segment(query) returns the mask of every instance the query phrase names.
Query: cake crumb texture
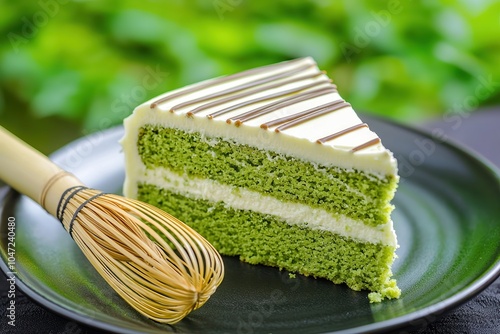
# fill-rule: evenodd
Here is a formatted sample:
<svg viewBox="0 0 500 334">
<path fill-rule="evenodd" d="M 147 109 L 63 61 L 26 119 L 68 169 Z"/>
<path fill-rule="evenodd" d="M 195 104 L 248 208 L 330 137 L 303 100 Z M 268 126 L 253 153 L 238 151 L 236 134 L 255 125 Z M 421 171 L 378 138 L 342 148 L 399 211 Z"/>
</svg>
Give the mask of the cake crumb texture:
<svg viewBox="0 0 500 334">
<path fill-rule="evenodd" d="M 382 178 L 353 170 L 349 171 L 336 167 L 320 166 L 275 152 L 267 151 L 221 139 L 204 137 L 198 133 L 190 133 L 176 129 L 148 125 L 141 128 L 139 132 L 138 145 L 139 154 L 145 166 L 150 169 L 162 167 L 182 175 L 192 176 L 204 179 L 210 179 L 239 188 L 245 188 L 289 202 L 303 203 L 313 207 L 320 208 L 335 215 L 342 214 L 371 226 L 387 223 L 390 219 L 390 214 L 394 207 L 390 203 L 397 186 L 397 179 L 392 174 Z"/>
</svg>

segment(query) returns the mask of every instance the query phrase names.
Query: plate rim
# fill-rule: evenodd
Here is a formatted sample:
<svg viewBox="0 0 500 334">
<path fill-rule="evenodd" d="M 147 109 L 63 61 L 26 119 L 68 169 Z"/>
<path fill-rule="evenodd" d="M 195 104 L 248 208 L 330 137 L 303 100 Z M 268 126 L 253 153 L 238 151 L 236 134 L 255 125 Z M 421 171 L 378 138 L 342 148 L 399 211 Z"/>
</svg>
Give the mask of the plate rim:
<svg viewBox="0 0 500 334">
<path fill-rule="evenodd" d="M 465 303 L 483 291 L 500 277 L 500 256 L 488 270 L 475 277 L 473 281 L 463 290 L 437 303 L 416 311 L 393 318 L 343 330 L 324 332 L 325 334 L 358 333 L 376 333 L 396 329 L 418 327 L 410 324 L 430 316 L 434 319 L 425 324 L 432 323 L 448 312 Z M 44 297 L 31 288 L 16 276 L 16 286 L 29 298 L 41 307 L 67 319 L 95 329 L 126 334 L 147 333 L 151 331 L 138 331 L 125 328 L 99 320 L 92 319 L 80 313 L 65 307 Z M 487 169 L 490 174 L 497 180 L 497 185 L 500 189 L 500 169 L 486 158 L 452 138 L 447 137 L 446 140 L 437 138 L 425 129 L 403 124 L 395 120 L 383 118 L 375 115 L 359 113 L 360 118 L 367 119 L 370 125 L 370 119 L 414 133 L 430 138 L 442 145 L 470 158 Z M 94 137 L 99 136 L 106 138 L 115 134 L 115 132 L 123 133 L 123 125 L 118 125 L 83 136 L 67 143 L 48 156 L 52 159 L 62 154 L 70 147 L 86 140 L 90 140 Z M 8 185 L 3 185 L 0 189 L 0 217 L 4 216 L 5 204 L 22 196 Z M 0 267 L 6 276 L 10 272 L 3 256 L 1 256 Z"/>
</svg>

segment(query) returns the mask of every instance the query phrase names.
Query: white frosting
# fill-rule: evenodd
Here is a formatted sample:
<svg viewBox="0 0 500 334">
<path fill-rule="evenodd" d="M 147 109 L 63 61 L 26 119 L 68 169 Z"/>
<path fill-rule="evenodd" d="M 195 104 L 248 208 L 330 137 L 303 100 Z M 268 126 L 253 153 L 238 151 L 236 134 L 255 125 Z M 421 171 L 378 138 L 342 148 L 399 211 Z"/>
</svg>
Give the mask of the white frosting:
<svg viewBox="0 0 500 334">
<path fill-rule="evenodd" d="M 133 177 L 133 167 L 141 163 L 136 151 L 136 144 L 139 128 L 148 124 L 177 128 L 182 130 L 198 132 L 205 136 L 229 138 L 239 143 L 292 156 L 326 166 L 337 166 L 349 169 L 356 169 L 383 176 L 397 173 L 397 165 L 392 153 L 379 143 L 352 153 L 352 149 L 379 137 L 366 126 L 319 145 L 317 140 L 362 122 L 350 106 L 323 115 L 277 133 L 274 128 L 262 129 L 260 125 L 274 119 L 290 115 L 334 101 L 342 99 L 336 91 L 285 107 L 268 114 L 248 121 L 237 127 L 234 122 L 228 124 L 225 120 L 284 98 L 277 98 L 256 103 L 242 107 L 223 115 L 209 119 L 207 115 L 239 103 L 310 84 L 315 84 L 313 88 L 333 86 L 324 74 L 269 89 L 220 105 L 204 108 L 204 110 L 189 117 L 186 114 L 196 108 L 213 101 L 212 100 L 200 102 L 170 111 L 175 106 L 190 101 L 270 75 L 309 65 L 307 69 L 301 71 L 290 77 L 291 79 L 320 72 L 311 57 L 283 63 L 282 67 L 260 73 L 256 73 L 223 83 L 217 84 L 217 79 L 212 79 L 161 95 L 137 107 L 132 114 L 124 121 L 125 135 L 122 142 L 126 156 L 127 177 Z M 190 93 L 182 94 L 160 103 L 154 108 L 150 107 L 153 102 L 197 87 L 202 87 Z M 287 79 L 279 79 L 272 82 L 287 82 Z M 127 180 L 127 184 L 133 183 L 133 180 Z M 237 92 L 228 95 L 233 97 Z M 207 83 L 214 83 L 206 87 Z"/>
<path fill-rule="evenodd" d="M 143 168 L 140 172 L 139 182 L 151 184 L 194 199 L 200 199 L 212 202 L 223 202 L 229 207 L 241 210 L 249 210 L 278 217 L 290 225 L 304 225 L 312 229 L 329 231 L 347 237 L 366 242 L 383 244 L 397 247 L 396 237 L 392 222 L 374 227 L 365 225 L 361 222 L 342 215 L 336 217 L 323 210 L 301 204 L 281 201 L 273 197 L 263 195 L 257 192 L 221 184 L 212 180 L 183 177 L 164 168 L 148 169 Z"/>
</svg>

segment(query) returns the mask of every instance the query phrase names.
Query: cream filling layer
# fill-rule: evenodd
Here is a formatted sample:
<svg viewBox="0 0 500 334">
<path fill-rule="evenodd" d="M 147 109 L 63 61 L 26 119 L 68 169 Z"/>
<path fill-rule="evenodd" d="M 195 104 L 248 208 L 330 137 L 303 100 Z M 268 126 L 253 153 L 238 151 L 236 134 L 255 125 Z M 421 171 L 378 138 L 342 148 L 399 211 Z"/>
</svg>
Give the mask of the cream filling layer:
<svg viewBox="0 0 500 334">
<path fill-rule="evenodd" d="M 306 205 L 296 203 L 284 202 L 273 197 L 263 195 L 257 192 L 221 184 L 212 180 L 184 177 L 163 168 L 149 169 L 143 168 L 138 177 L 136 182 L 150 184 L 190 198 L 205 200 L 212 202 L 224 202 L 229 207 L 240 210 L 249 210 L 263 214 L 273 215 L 292 225 L 304 226 L 312 229 L 328 231 L 342 236 L 369 243 L 379 243 L 390 246 L 397 247 L 397 241 L 392 221 L 375 227 L 367 226 L 361 222 L 342 215 L 336 217 L 322 209 L 312 208 Z"/>
</svg>

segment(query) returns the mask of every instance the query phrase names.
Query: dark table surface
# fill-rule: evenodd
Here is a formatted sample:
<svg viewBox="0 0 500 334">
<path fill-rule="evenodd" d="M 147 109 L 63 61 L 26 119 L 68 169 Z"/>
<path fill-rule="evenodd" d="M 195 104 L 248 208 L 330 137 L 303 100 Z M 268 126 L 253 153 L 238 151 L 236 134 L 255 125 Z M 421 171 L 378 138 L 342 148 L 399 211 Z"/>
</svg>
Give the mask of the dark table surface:
<svg viewBox="0 0 500 334">
<path fill-rule="evenodd" d="M 452 114 L 444 115 L 442 119 L 418 125 L 432 132 L 442 133 L 455 142 L 477 152 L 500 168 L 500 108 L 493 108 L 472 113 Z M 442 316 L 434 322 L 412 330 L 402 330 L 403 333 L 500 333 L 500 278 L 478 295 L 459 307 Z M 0 276 L 0 333 L 60 333 L 71 334 L 102 333 L 91 328 L 86 327 L 51 312 L 36 304 L 19 291 L 16 296 L 16 327 L 8 326 L 8 318 L 6 317 L 8 297 L 7 298 L 8 283 L 3 272 Z"/>
</svg>

